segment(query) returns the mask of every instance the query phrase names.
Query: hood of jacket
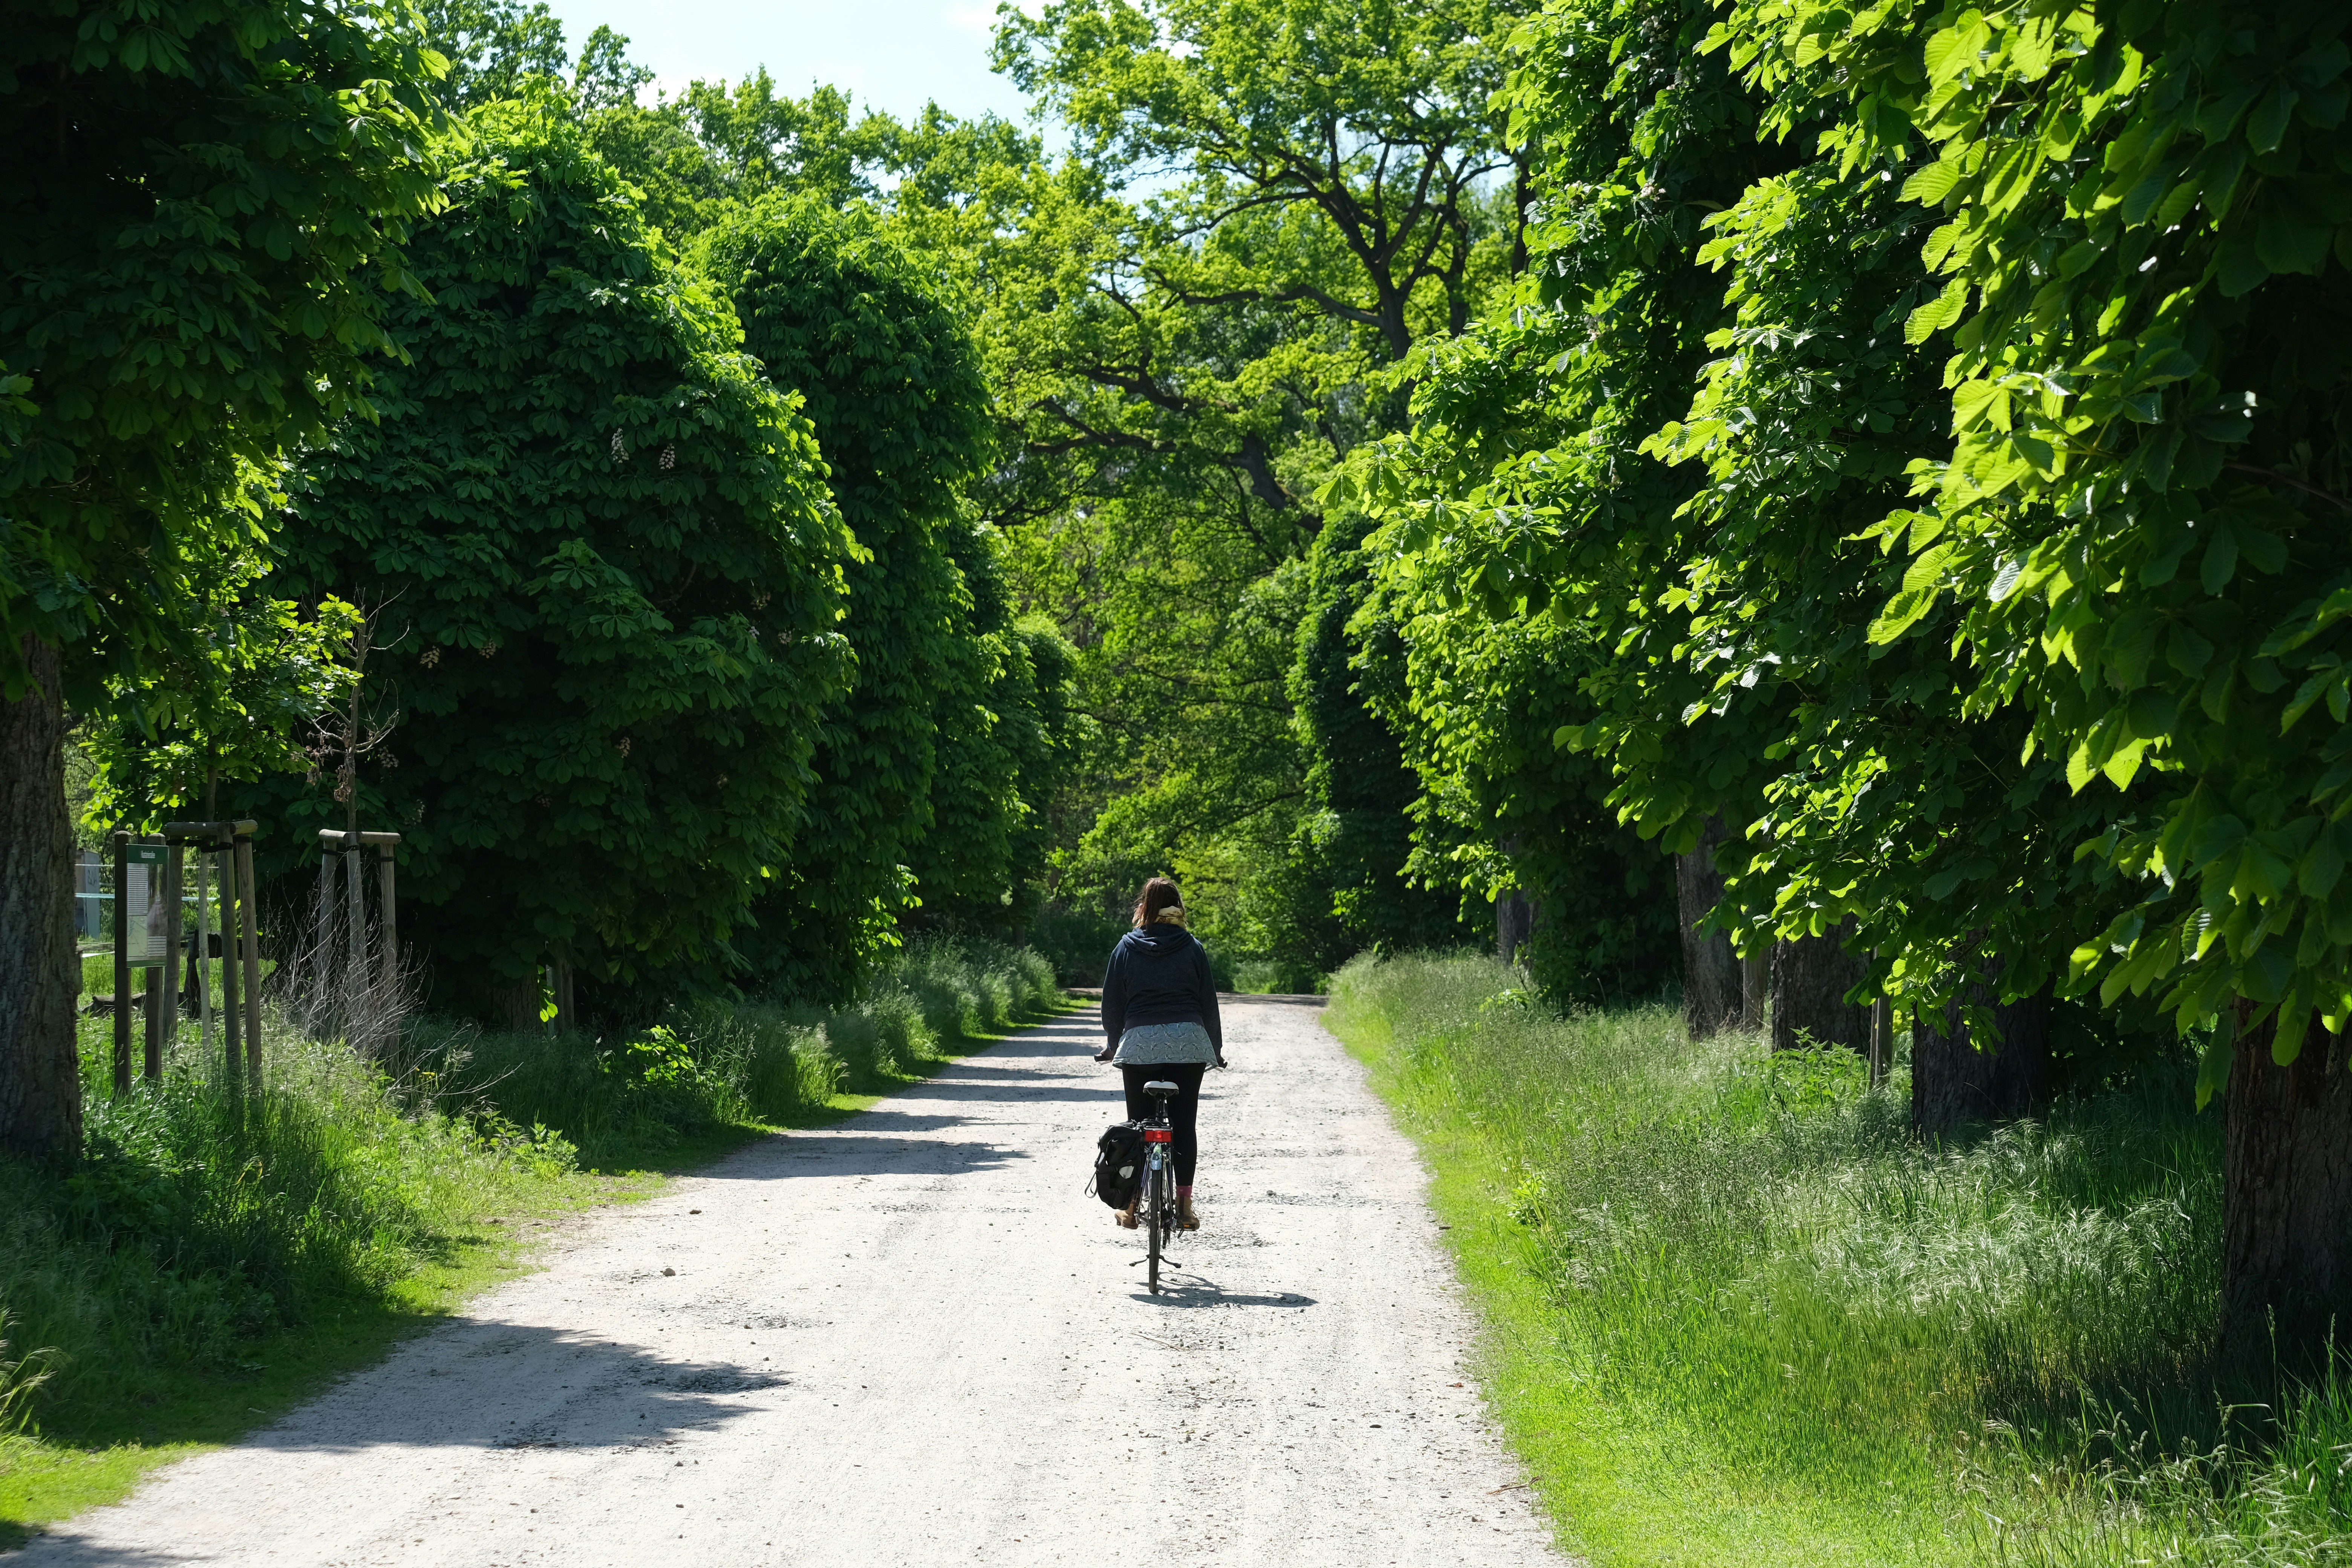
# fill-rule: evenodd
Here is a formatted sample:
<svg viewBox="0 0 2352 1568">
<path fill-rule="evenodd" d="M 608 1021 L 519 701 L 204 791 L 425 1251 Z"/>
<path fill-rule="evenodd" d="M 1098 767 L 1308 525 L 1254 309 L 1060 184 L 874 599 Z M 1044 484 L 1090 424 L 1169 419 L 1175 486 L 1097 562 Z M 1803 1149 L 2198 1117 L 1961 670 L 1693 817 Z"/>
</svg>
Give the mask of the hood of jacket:
<svg viewBox="0 0 2352 1568">
<path fill-rule="evenodd" d="M 1127 940 L 1159 949 L 1181 946 L 1192 939 L 1191 934 L 1184 927 L 1170 922 L 1156 922 L 1150 925 L 1131 930 L 1127 935 Z"/>
</svg>

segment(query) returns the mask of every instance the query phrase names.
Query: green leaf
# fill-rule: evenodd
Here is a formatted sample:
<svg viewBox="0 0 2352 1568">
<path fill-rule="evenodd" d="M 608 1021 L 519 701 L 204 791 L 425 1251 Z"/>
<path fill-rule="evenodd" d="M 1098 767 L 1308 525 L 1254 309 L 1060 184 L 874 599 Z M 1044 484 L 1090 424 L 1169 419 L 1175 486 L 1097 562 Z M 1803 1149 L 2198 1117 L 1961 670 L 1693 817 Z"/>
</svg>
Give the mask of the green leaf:
<svg viewBox="0 0 2352 1568">
<path fill-rule="evenodd" d="M 1953 392 L 1952 434 L 1961 435 L 1982 421 L 2001 397 L 2001 388 L 1990 380 L 1974 379 L 1961 383 Z"/>
<path fill-rule="evenodd" d="M 2110 683 L 2119 691 L 2129 693 L 2144 684 L 2147 668 L 2154 657 L 2158 633 L 2164 629 L 2164 623 L 2150 608 L 2141 607 L 2127 612 L 2108 629 L 2103 652 Z"/>
<path fill-rule="evenodd" d="M 1915 310 L 1907 319 L 1905 327 L 1906 342 L 1915 345 L 1925 342 L 1927 338 L 1958 320 L 1965 310 L 1969 286 L 1964 279 L 1955 278 L 1937 297 Z M 1967 385 L 1985 385 L 1988 396 L 1992 390 L 1989 384 L 1970 383 Z"/>
<path fill-rule="evenodd" d="M 2214 645 L 2184 621 L 2175 621 L 2170 626 L 2167 646 L 2167 660 L 2171 667 L 2182 674 L 2193 678 L 2200 676 L 2214 653 Z"/>
<path fill-rule="evenodd" d="M 2255 254 L 2270 272 L 2284 274 L 2316 274 L 2326 258 L 2336 227 L 2284 194 L 2268 194 L 2256 226 Z"/>
<path fill-rule="evenodd" d="M 2090 742 L 2087 739 L 2077 743 L 2069 752 L 2065 769 L 2065 777 L 2070 792 L 2079 794 L 2100 771 L 2099 765 L 2093 761 Z"/>
<path fill-rule="evenodd" d="M 2134 736 L 2149 741 L 2166 740 L 2171 736 L 2179 719 L 2179 700 L 2175 691 L 2158 687 L 2145 687 L 2133 692 L 2126 705 L 2127 722 Z"/>
<path fill-rule="evenodd" d="M 1977 61 L 1990 31 L 1974 11 L 1966 13 L 1959 26 L 1940 29 L 1930 34 L 1924 47 L 1924 58 L 1930 86 L 1939 86 Z"/>
<path fill-rule="evenodd" d="M 2226 297 L 2236 298 L 2249 292 L 2270 276 L 2270 268 L 2259 254 L 2252 237 L 2241 232 L 2233 235 L 2222 244 L 2216 265 L 2217 279 L 2222 292 Z"/>
<path fill-rule="evenodd" d="M 1959 161 L 1948 154 L 1945 157 L 1916 171 L 1906 181 L 1901 193 L 1904 199 L 1926 205 L 1934 205 L 1941 203 L 1961 178 L 1961 170 Z"/>
<path fill-rule="evenodd" d="M 2100 770 L 2118 790 L 2128 789 L 2140 768 L 2150 742 L 2144 740 L 2134 740 L 2117 748 L 2109 757 Z"/>
<path fill-rule="evenodd" d="M 2287 550 L 2284 541 L 2275 534 L 2260 529 L 2242 528 L 2234 531 L 2239 548 L 2251 564 L 2266 574 L 2274 574 L 2283 570 L 2287 563 Z"/>
<path fill-rule="evenodd" d="M 2234 1058 L 2235 1012 L 2233 1004 L 2225 1001 L 2208 1047 L 2200 1055 L 2195 1094 L 2197 1109 L 2201 1111 L 2215 1095 L 2226 1088 Z"/>
<path fill-rule="evenodd" d="M 2246 141 L 2255 153 L 2267 153 L 2276 150 L 2284 137 L 2298 96 L 2294 89 L 2281 81 L 2264 98 L 2246 121 Z"/>
<path fill-rule="evenodd" d="M 2345 864 L 2342 847 L 2334 830 L 2323 830 L 2316 836 L 2297 867 L 2296 889 L 2306 897 L 2317 900 L 2326 898 L 2340 879 Z"/>
<path fill-rule="evenodd" d="M 2333 694 L 2343 690 L 2347 678 L 2352 672 L 2341 668 L 2319 669 L 2306 679 L 2283 711 L 2279 732 L 2285 734 L 2324 697 L 2329 697 L 2332 703 L 2341 700 Z"/>
<path fill-rule="evenodd" d="M 2227 524 L 2217 524 L 2215 533 L 2205 551 L 2200 574 L 2201 585 L 2208 595 L 2219 595 L 2234 575 L 2238 554 L 2238 546 L 2234 534 Z"/>
<path fill-rule="evenodd" d="M 2276 1066 L 2291 1066 L 2300 1055 L 2305 1042 L 2309 1009 L 2298 996 L 2292 996 L 2280 1005 L 2272 1044 L 2272 1059 Z"/>
</svg>

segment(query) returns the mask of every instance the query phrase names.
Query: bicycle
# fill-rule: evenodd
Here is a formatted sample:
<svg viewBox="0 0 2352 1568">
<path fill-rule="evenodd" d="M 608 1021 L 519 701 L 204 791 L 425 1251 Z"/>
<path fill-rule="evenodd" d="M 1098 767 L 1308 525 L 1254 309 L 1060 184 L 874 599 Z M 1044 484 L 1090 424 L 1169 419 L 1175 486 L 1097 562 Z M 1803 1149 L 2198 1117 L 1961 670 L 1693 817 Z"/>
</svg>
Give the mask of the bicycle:
<svg viewBox="0 0 2352 1568">
<path fill-rule="evenodd" d="M 1181 1092 L 1177 1085 L 1161 1079 L 1145 1083 L 1143 1091 L 1156 1102 L 1156 1110 L 1142 1122 L 1147 1152 L 1142 1188 L 1138 1201 L 1144 1213 L 1148 1247 L 1146 1258 L 1134 1261 L 1148 1264 L 1148 1286 L 1152 1294 L 1160 1293 L 1160 1274 L 1165 1239 L 1181 1226 L 1172 1167 L 1172 1130 L 1168 1116 L 1168 1100 Z M 1171 1267 L 1181 1267 L 1175 1259 L 1168 1258 Z"/>
</svg>

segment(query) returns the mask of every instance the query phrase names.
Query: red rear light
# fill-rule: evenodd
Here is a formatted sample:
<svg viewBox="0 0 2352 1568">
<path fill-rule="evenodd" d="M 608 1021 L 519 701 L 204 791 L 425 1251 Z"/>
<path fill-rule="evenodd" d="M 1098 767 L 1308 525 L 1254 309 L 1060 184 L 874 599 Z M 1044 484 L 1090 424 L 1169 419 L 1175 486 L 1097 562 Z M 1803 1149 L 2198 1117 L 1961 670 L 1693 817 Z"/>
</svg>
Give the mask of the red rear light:
<svg viewBox="0 0 2352 1568">
<path fill-rule="evenodd" d="M 1167 1143 L 1172 1142 L 1172 1131 L 1166 1130 L 1154 1130 L 1147 1129 L 1144 1134 L 1147 1143 Z"/>
</svg>

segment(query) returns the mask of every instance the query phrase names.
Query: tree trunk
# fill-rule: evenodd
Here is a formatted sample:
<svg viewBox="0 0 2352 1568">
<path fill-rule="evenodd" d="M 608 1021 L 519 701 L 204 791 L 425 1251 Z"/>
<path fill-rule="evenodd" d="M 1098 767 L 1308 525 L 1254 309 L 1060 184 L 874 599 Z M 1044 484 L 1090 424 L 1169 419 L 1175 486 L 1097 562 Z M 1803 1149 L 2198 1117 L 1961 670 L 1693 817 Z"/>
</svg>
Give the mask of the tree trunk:
<svg viewBox="0 0 2352 1568">
<path fill-rule="evenodd" d="M 28 637 L 23 647 L 31 684 L 20 700 L 0 703 L 0 1150 L 56 1163 L 79 1157 L 82 1127 L 74 1015 L 81 972 L 73 931 L 72 839 L 63 787 L 63 708 L 59 655 L 57 650 Z"/>
<path fill-rule="evenodd" d="M 2352 1239 L 2352 1037 L 2324 1035 L 2315 1021 L 2294 1064 L 2280 1067 L 2272 1060 L 2273 1023 L 2241 1033 L 2228 1080 L 2225 1105 L 2223 1328 L 2224 1354 L 2245 1363 L 2267 1358 L 2273 1345 L 2291 1368 L 2311 1368 L 2332 1331 L 2338 1344 L 2352 1339 L 2352 1260 L 2347 1260 L 2347 1239 Z"/>
<path fill-rule="evenodd" d="M 1992 1005 L 1996 1038 L 1979 1048 L 1962 1019 L 1959 1002 L 1948 1005 L 1939 1028 L 1922 1019 L 1915 1029 L 1912 1059 L 1912 1112 L 1915 1131 L 1926 1138 L 1945 1135 L 1969 1122 L 2013 1120 L 2044 1109 L 2051 1095 L 2050 1031 L 2053 994 L 2047 989 L 2017 1002 Z M 1992 981 L 1980 981 L 1969 986 L 1968 997 L 1979 1005 L 1993 1005 L 1998 993 Z"/>
<path fill-rule="evenodd" d="M 1771 1038 L 1774 1050 L 1798 1048 L 1801 1033 L 1814 1046 L 1847 1047 L 1863 1054 L 1868 1049 L 1869 1005 L 1843 1001 L 1844 994 L 1866 979 L 1868 960 L 1843 951 L 1840 931 L 1824 935 L 1776 942 L 1771 958 Z"/>
<path fill-rule="evenodd" d="M 536 1033 L 543 1027 L 540 1016 L 541 994 L 536 974 L 531 982 L 490 986 L 483 989 L 485 1021 L 492 1027 L 513 1033 Z"/>
<path fill-rule="evenodd" d="M 1507 966 L 1516 962 L 1533 931 L 1533 906 L 1518 889 L 1513 889 L 1496 897 L 1495 908 L 1498 956 Z"/>
<path fill-rule="evenodd" d="M 1742 1016 L 1742 978 L 1740 966 L 1727 932 L 1697 931 L 1697 923 L 1712 911 L 1723 895 L 1726 885 L 1714 862 L 1715 850 L 1728 836 L 1720 817 L 1709 817 L 1696 849 L 1676 857 L 1675 865 L 1684 974 L 1685 1031 L 1692 1040 L 1704 1038 L 1740 1023 Z"/>
<path fill-rule="evenodd" d="M 1770 977 L 1773 948 L 1769 945 L 1741 960 L 1741 1024 L 1746 1029 L 1759 1031 L 1768 1026 L 1770 993 Z"/>
</svg>

